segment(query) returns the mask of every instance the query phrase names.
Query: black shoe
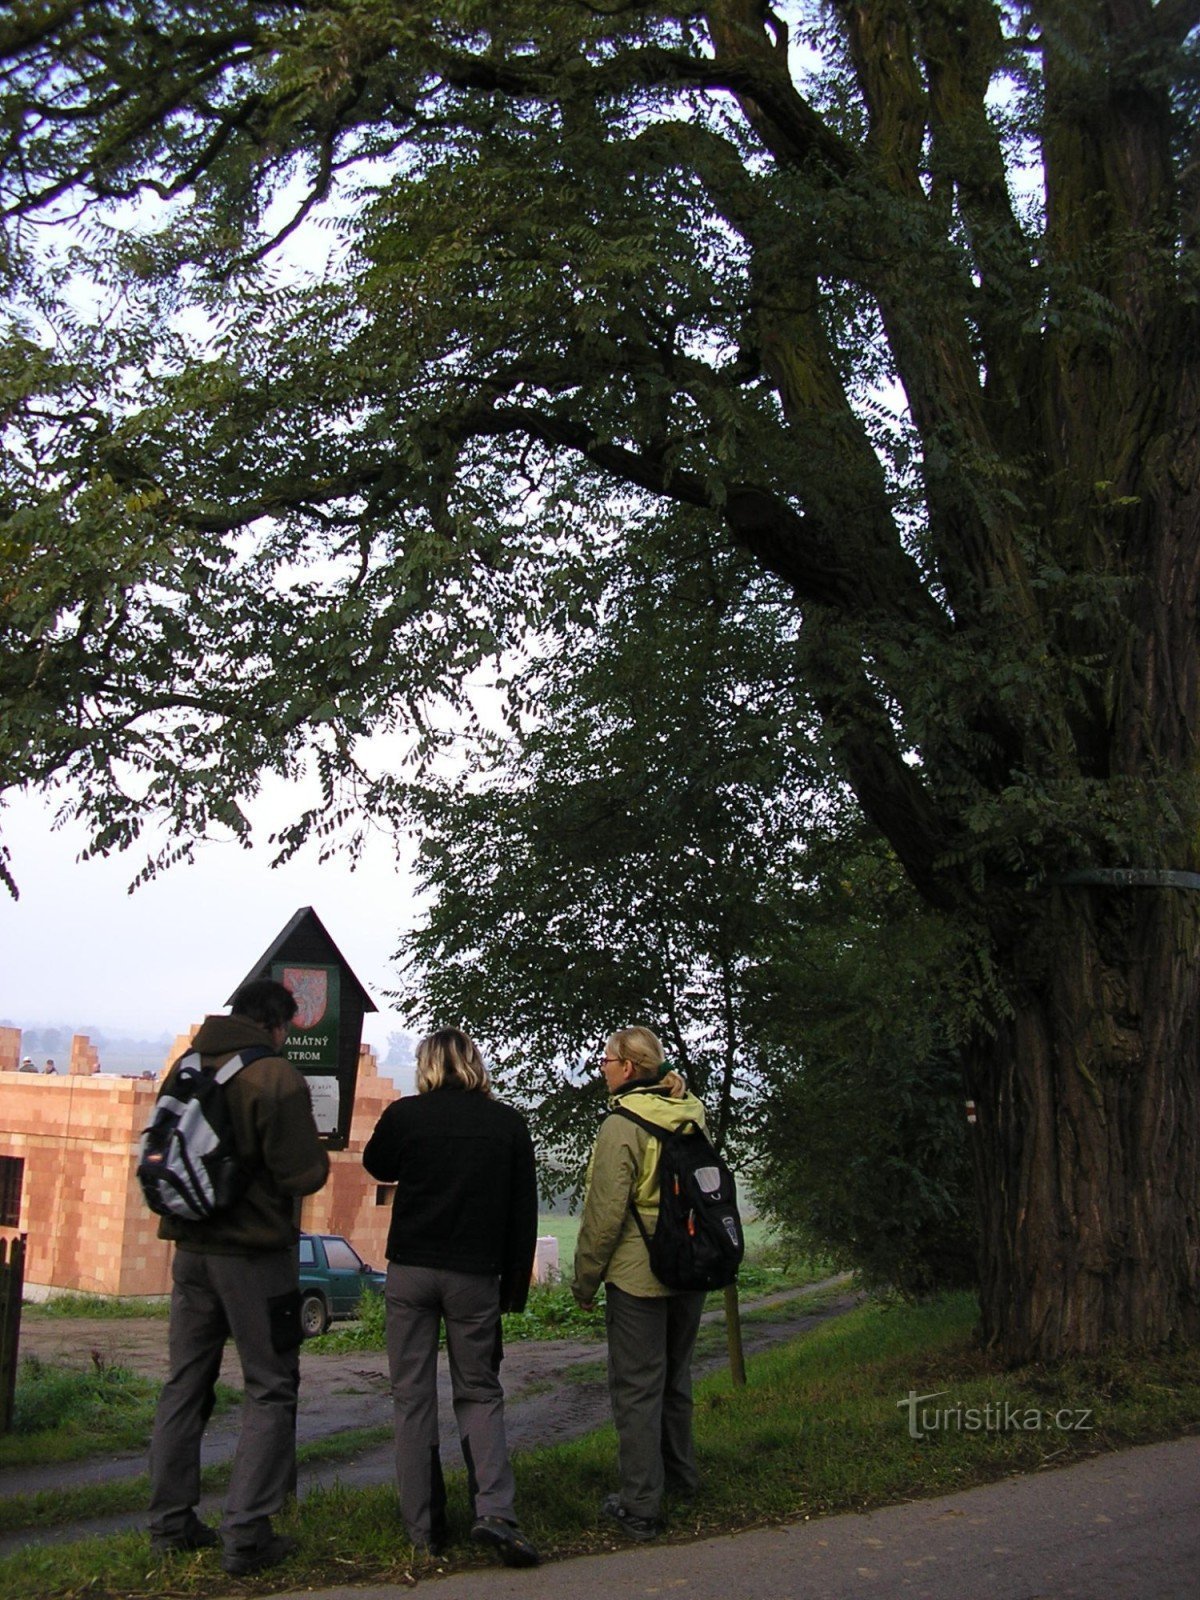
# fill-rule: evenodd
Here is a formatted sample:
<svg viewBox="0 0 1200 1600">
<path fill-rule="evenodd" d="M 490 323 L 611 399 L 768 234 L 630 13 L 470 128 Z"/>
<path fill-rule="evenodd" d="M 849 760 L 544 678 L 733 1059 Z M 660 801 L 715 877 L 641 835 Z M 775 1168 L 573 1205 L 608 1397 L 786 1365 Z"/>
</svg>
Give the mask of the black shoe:
<svg viewBox="0 0 1200 1600">
<path fill-rule="evenodd" d="M 537 1551 L 516 1524 L 496 1516 L 482 1516 L 477 1518 L 473 1524 L 470 1537 L 476 1543 L 488 1546 L 497 1552 L 505 1565 L 512 1567 L 530 1567 L 538 1565 L 540 1558 Z"/>
<path fill-rule="evenodd" d="M 227 1551 L 221 1561 L 222 1570 L 233 1576 L 246 1576 L 277 1565 L 287 1560 L 299 1548 L 299 1541 L 291 1537 L 273 1534 L 269 1538 L 257 1545 Z"/>
<path fill-rule="evenodd" d="M 156 1555 L 165 1555 L 178 1552 L 190 1552 L 219 1545 L 220 1541 L 218 1533 L 212 1528 L 196 1518 L 179 1533 L 152 1533 L 150 1539 L 151 1552 Z"/>
<path fill-rule="evenodd" d="M 660 1518 L 639 1516 L 629 1511 L 622 1503 L 618 1494 L 610 1494 L 604 1501 L 601 1509 L 604 1516 L 617 1523 L 628 1537 L 640 1541 L 649 1541 L 657 1538 L 664 1532 L 664 1525 Z"/>
</svg>

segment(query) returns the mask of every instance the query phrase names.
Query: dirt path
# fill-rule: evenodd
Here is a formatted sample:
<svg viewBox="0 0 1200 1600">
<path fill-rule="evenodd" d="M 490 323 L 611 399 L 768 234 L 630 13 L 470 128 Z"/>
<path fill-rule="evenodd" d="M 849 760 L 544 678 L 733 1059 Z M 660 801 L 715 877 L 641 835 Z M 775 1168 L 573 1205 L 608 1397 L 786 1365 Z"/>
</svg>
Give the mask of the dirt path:
<svg viewBox="0 0 1200 1600">
<path fill-rule="evenodd" d="M 578 1437 L 609 1420 L 603 1343 L 597 1339 L 516 1343 L 507 1349 L 502 1372 L 506 1396 L 506 1423 L 511 1449 L 519 1451 Z M 385 1353 L 380 1352 L 325 1355 L 303 1351 L 297 1438 L 304 1443 L 391 1422 Z M 95 1319 L 28 1320 L 22 1328 L 20 1354 L 45 1360 L 85 1365 L 91 1362 L 117 1363 L 155 1380 L 165 1377 L 167 1322 L 149 1318 L 115 1321 Z M 750 1320 L 744 1324 L 744 1349 L 748 1358 L 850 1308 L 856 1297 L 846 1291 L 829 1298 L 830 1290 L 844 1289 L 844 1279 L 834 1279 L 743 1306 L 743 1314 L 772 1307 L 770 1320 Z M 84 1485 L 145 1472 L 145 1455 L 99 1457 L 76 1463 L 0 1470 L 0 1496 Z M 299 1493 L 332 1483 L 361 1487 L 390 1481 L 393 1470 L 391 1444 L 380 1444 L 332 1462 L 300 1469 Z M 0 1537 L 0 1552 L 8 1553 L 24 1544 L 59 1541 L 144 1525 L 144 1514 L 131 1514 Z M 229 1459 L 236 1441 L 238 1422 L 236 1409 L 215 1419 L 206 1432 L 204 1464 Z M 722 1366 L 727 1359 L 718 1328 L 723 1312 L 707 1312 L 695 1369 L 698 1376 Z M 444 1358 L 438 1365 L 442 1453 L 449 1466 L 459 1457 Z M 240 1389 L 236 1357 L 230 1349 L 222 1370 L 222 1381 Z"/>
</svg>

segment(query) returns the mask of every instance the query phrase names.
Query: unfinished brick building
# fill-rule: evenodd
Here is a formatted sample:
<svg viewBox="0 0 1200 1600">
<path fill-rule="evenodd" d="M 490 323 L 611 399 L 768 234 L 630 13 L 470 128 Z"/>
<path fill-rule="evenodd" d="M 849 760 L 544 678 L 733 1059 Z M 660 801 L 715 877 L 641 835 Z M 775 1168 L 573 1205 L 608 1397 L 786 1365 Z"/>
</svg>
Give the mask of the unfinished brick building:
<svg viewBox="0 0 1200 1600">
<path fill-rule="evenodd" d="M 158 1295 L 170 1292 L 171 1245 L 156 1239 L 157 1220 L 147 1209 L 133 1174 L 139 1135 L 150 1116 L 158 1084 L 150 1079 L 124 1078 L 96 1072 L 96 1052 L 82 1035 L 73 1040 L 69 1069 L 54 1075 L 20 1073 L 20 1033 L 0 1028 L 0 1236 L 27 1235 L 26 1296 L 32 1299 L 63 1291 L 129 1296 Z M 305 1230 L 346 1235 L 367 1260 L 383 1266 L 392 1191 L 377 1186 L 361 1166 L 361 1152 L 381 1112 L 399 1093 L 391 1081 L 380 1077 L 373 1051 L 362 1047 L 348 1147 L 331 1153 L 331 1174 L 324 1190 L 304 1200 L 300 1221 Z M 168 1059 L 173 1060 L 190 1042 L 191 1034 L 179 1038 Z"/>
</svg>

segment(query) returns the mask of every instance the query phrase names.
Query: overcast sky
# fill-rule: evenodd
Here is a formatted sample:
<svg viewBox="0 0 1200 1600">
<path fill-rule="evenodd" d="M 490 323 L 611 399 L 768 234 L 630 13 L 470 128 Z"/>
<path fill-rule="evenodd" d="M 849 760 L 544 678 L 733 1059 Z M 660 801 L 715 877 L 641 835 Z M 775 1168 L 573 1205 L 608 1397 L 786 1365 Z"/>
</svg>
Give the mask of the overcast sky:
<svg viewBox="0 0 1200 1600">
<path fill-rule="evenodd" d="M 314 851 L 272 871 L 265 846 L 248 851 L 233 843 L 201 846 L 195 864 L 176 866 L 130 896 L 125 890 L 144 860 L 143 852 L 80 863 L 81 832 L 51 831 L 52 809 L 38 796 L 20 794 L 6 800 L 0 823 L 21 895 L 17 903 L 0 887 L 0 1018 L 28 1028 L 59 1023 L 84 1032 L 89 1026 L 144 1039 L 183 1031 L 223 1004 L 297 910 L 310 904 L 381 1012 L 365 1018 L 364 1038 L 382 1053 L 389 1032 L 406 1028 L 382 994 L 398 982 L 392 962 L 399 931 L 415 919 L 413 895 L 407 872 L 381 837 L 353 873 L 343 858 L 319 865 Z"/>
</svg>

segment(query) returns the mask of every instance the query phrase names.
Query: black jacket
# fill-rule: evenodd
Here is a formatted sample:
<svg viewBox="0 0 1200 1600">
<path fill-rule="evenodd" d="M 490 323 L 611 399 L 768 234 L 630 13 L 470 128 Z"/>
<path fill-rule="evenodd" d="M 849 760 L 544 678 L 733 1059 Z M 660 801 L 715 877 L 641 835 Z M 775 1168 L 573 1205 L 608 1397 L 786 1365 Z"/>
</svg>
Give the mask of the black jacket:
<svg viewBox="0 0 1200 1600">
<path fill-rule="evenodd" d="M 372 1178 L 397 1184 L 387 1244 L 387 1259 L 398 1264 L 441 1268 L 500 1277 L 501 1310 L 522 1310 L 526 1302 L 536 1244 L 537 1204 L 534 1152 L 526 1122 L 514 1109 L 478 1091 L 446 1087 L 398 1100 L 385 1110 L 363 1152 L 363 1164 Z"/>
</svg>

